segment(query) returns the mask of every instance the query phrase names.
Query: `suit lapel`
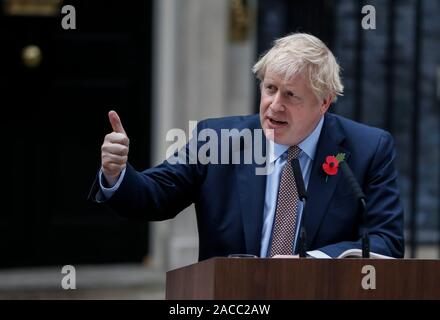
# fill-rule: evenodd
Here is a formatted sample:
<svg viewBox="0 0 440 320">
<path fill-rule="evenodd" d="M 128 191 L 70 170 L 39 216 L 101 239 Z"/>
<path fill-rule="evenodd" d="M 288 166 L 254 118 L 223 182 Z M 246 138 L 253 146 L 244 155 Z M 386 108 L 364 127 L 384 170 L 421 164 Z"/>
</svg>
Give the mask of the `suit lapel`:
<svg viewBox="0 0 440 320">
<path fill-rule="evenodd" d="M 261 237 L 263 218 L 265 195 L 266 175 L 256 175 L 256 169 L 264 167 L 264 165 L 257 165 L 254 160 L 251 164 L 244 164 L 242 160 L 239 164 L 236 165 L 236 172 L 238 187 L 238 197 L 240 204 L 245 241 L 247 253 L 259 256 L 260 254 Z M 266 143 L 263 133 L 261 139 L 254 136 L 255 144 L 252 146 L 243 146 L 242 155 L 244 150 L 250 152 L 249 148 L 252 148 L 252 152 L 255 152 L 256 148 L 263 148 L 257 151 L 258 152 L 265 151 Z M 258 121 L 258 125 L 250 129 L 261 129 Z"/>
<path fill-rule="evenodd" d="M 305 222 L 305 226 L 308 233 L 308 246 L 313 243 L 320 225 L 327 211 L 328 205 L 335 191 L 337 184 L 341 177 L 340 173 L 334 176 L 329 176 L 326 182 L 326 175 L 322 168 L 322 164 L 324 163 L 327 156 L 345 152 L 346 160 L 350 157 L 350 152 L 345 149 L 342 145 L 345 137 L 340 131 L 335 121 L 334 116 L 330 114 L 326 114 L 320 136 L 308 186 L 308 190 L 309 198 L 307 204 Z M 241 210 L 247 253 L 260 255 L 261 236 L 263 221 L 266 179 L 266 175 L 255 175 L 255 169 L 260 167 L 254 163 L 250 164 L 244 164 L 242 160 L 236 167 L 237 180 L 238 186 L 238 197 Z M 264 151 L 266 146 L 264 135 L 262 141 L 259 141 Z M 245 146 L 242 148 L 248 148 L 251 146 Z"/>
<path fill-rule="evenodd" d="M 345 137 L 340 131 L 335 122 L 334 116 L 326 113 L 323 126 L 318 143 L 315 157 L 308 186 L 308 190 L 309 198 L 307 203 L 305 221 L 305 226 L 308 233 L 308 246 L 313 243 L 320 225 L 326 213 L 330 201 L 335 191 L 337 184 L 341 177 L 341 173 L 331 176 L 326 180 L 327 176 L 323 170 L 322 166 L 327 156 L 332 155 L 336 156 L 339 153 L 345 153 L 346 161 L 351 154 L 341 145 Z"/>
</svg>

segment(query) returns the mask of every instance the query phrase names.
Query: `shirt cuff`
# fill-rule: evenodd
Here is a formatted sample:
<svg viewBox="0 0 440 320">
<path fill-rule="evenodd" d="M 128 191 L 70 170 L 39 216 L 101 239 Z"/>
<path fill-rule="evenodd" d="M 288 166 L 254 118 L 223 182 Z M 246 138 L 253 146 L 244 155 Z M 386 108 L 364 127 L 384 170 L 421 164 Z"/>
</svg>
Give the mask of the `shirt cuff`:
<svg viewBox="0 0 440 320">
<path fill-rule="evenodd" d="M 322 259 L 332 259 L 331 257 L 321 251 L 317 250 L 313 250 L 315 251 L 308 251 L 307 254 L 313 258 Z"/>
<path fill-rule="evenodd" d="M 123 179 L 125 175 L 126 169 L 127 168 L 124 168 L 115 184 L 112 187 L 108 188 L 104 187 L 103 180 L 104 179 L 103 176 L 102 169 L 100 169 L 99 176 L 99 183 L 101 191 L 103 195 L 106 199 L 109 199 L 117 190 L 122 182 Z"/>
</svg>

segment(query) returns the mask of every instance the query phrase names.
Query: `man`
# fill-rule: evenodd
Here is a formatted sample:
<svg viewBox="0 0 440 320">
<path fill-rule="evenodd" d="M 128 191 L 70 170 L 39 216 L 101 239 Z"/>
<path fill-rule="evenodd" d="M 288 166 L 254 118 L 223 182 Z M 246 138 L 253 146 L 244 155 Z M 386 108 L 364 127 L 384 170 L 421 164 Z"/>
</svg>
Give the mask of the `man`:
<svg viewBox="0 0 440 320">
<path fill-rule="evenodd" d="M 205 120 L 198 124 L 197 133 L 209 128 L 219 135 L 224 129 L 252 130 L 264 129 L 263 144 L 269 139 L 274 142 L 274 155 L 267 160 L 274 170 L 265 175 L 256 174 L 257 163 L 243 163 L 215 164 L 198 161 L 182 161 L 175 164 L 167 161 L 156 167 L 140 172 L 135 171 L 127 161 L 129 141 L 118 116 L 113 110 L 108 115 L 114 131 L 105 137 L 102 147 L 102 167 L 90 195 L 95 201 L 104 202 L 121 214 L 130 217 L 140 217 L 150 220 L 162 220 L 172 218 L 189 205 L 195 202 L 199 235 L 199 260 L 242 252 L 264 257 L 297 253 L 298 249 L 299 222 L 304 208 L 306 213 L 304 223 L 307 235 L 308 256 L 319 258 L 335 258 L 348 249 L 359 248 L 363 220 L 356 198 L 338 168 L 338 161 L 347 161 L 366 196 L 367 218 L 371 251 L 388 256 L 403 257 L 404 251 L 403 228 L 403 213 L 396 182 L 397 174 L 394 165 L 395 152 L 392 138 L 387 132 L 360 124 L 327 112 L 332 101 L 343 92 L 338 65 L 333 55 L 323 42 L 311 35 L 297 33 L 277 40 L 272 48 L 256 63 L 253 70 L 261 82 L 260 115 L 256 115 Z M 299 200 L 297 186 L 292 174 L 291 161 L 298 158 L 309 196 L 305 209 Z M 219 153 L 229 152 L 231 147 L 220 145 Z M 184 150 L 188 152 L 186 159 L 191 152 L 189 142 Z M 258 143 L 258 137 L 254 133 L 252 143 Z M 201 146 L 200 141 L 196 141 L 197 151 Z M 248 147 L 241 145 L 239 151 Z"/>
</svg>

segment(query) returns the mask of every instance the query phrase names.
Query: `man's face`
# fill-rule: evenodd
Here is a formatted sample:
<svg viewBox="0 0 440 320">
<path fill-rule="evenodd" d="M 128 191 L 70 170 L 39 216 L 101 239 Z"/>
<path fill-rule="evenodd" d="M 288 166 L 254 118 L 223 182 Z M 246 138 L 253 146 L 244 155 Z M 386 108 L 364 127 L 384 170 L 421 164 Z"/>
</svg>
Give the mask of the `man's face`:
<svg viewBox="0 0 440 320">
<path fill-rule="evenodd" d="M 267 71 L 261 85 L 260 118 L 261 124 L 267 138 L 274 140 L 275 143 L 292 146 L 298 144 L 306 138 L 315 128 L 321 117 L 327 110 L 331 101 L 330 96 L 325 100 L 318 100 L 311 88 L 307 79 L 302 75 L 297 75 L 288 80 L 272 72 Z M 273 128 L 273 135 L 267 130 Z"/>
</svg>

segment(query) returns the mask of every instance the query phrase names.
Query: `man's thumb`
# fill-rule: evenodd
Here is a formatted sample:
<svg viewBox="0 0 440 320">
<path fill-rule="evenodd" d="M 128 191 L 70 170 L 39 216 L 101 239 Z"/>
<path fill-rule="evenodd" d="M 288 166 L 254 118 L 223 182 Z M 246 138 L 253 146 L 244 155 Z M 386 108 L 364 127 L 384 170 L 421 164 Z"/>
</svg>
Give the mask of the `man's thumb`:
<svg viewBox="0 0 440 320">
<path fill-rule="evenodd" d="M 115 111 L 110 111 L 108 115 L 113 131 L 118 133 L 122 133 L 126 135 L 126 133 L 123 127 L 120 119 L 118 115 Z"/>
</svg>

